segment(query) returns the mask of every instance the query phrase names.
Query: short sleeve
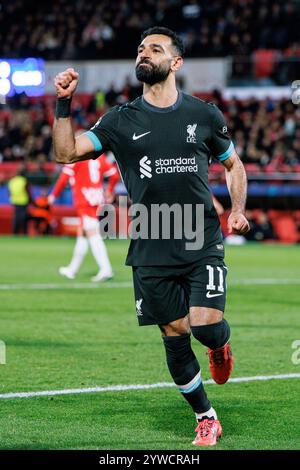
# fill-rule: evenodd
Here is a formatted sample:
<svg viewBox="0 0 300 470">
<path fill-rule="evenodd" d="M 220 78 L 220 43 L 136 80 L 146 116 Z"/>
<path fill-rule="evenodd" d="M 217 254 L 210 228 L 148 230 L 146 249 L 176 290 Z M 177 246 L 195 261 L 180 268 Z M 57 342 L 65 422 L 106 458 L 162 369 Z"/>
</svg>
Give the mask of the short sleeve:
<svg viewBox="0 0 300 470">
<path fill-rule="evenodd" d="M 214 158 L 222 162 L 226 160 L 231 154 L 234 148 L 234 146 L 229 135 L 226 122 L 224 117 L 222 113 L 216 105 L 210 103 L 211 109 L 211 136 L 208 142 L 208 146 Z"/>
<path fill-rule="evenodd" d="M 118 128 L 119 116 L 118 107 L 113 108 L 100 118 L 93 127 L 91 127 L 89 131 L 85 132 L 85 134 L 91 141 L 93 143 L 95 152 L 99 153 L 103 153 L 110 150 L 114 152 L 116 148 L 118 136 Z"/>
</svg>

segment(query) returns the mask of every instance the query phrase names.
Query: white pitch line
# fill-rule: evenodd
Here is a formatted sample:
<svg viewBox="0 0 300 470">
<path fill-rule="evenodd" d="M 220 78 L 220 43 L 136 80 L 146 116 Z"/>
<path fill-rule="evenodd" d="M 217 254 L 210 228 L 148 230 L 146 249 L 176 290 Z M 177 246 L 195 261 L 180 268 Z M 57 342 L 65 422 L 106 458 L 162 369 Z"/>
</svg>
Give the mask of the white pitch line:
<svg viewBox="0 0 300 470">
<path fill-rule="evenodd" d="M 133 286 L 132 282 L 123 281 L 121 282 L 90 283 L 43 283 L 35 283 L 31 284 L 27 283 L 19 284 L 0 284 L 0 290 L 47 290 L 80 289 L 97 289 L 130 288 Z M 249 279 L 229 280 L 229 286 L 232 285 L 300 285 L 300 279 L 277 279 L 267 278 L 257 279 Z"/>
<path fill-rule="evenodd" d="M 54 289 L 52 290 L 61 289 L 90 289 L 109 288 L 107 289 L 114 288 L 128 288 L 133 286 L 132 282 L 125 282 L 103 283 L 70 283 L 68 284 L 65 283 L 61 284 L 56 283 L 34 284 L 0 284 L 0 290 L 49 290 Z"/>
<path fill-rule="evenodd" d="M 174 383 L 166 382 L 161 382 L 163 383 L 127 385 L 119 385 L 103 387 L 98 387 L 74 389 L 55 390 L 49 391 L 28 392 L 10 393 L 0 394 L 0 399 L 25 398 L 40 397 L 45 396 L 66 395 L 88 393 L 115 392 L 134 390 L 141 390 L 176 387 Z M 229 379 L 228 383 L 235 383 L 259 381 L 290 379 L 296 379 L 300 378 L 300 373 L 293 373 L 289 374 L 262 376 L 242 377 Z M 210 379 L 202 382 L 207 385 L 216 385 L 214 381 Z"/>
<path fill-rule="evenodd" d="M 257 279 L 257 278 L 252 279 L 247 278 L 249 279 L 231 280 L 229 279 L 228 283 L 229 287 L 231 284 L 236 285 L 288 285 L 299 285 L 300 283 L 300 279 L 291 279 L 261 278 Z"/>
</svg>

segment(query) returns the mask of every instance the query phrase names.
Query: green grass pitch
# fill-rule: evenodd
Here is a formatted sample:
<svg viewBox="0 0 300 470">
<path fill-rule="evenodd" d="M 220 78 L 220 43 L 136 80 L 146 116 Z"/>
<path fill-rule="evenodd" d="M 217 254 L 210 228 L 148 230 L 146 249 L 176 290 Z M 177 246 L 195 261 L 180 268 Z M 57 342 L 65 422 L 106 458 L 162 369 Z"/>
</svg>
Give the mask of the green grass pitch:
<svg viewBox="0 0 300 470">
<path fill-rule="evenodd" d="M 110 240 L 107 245 L 115 273 L 115 280 L 98 288 L 69 288 L 75 284 L 89 284 L 89 278 L 98 271 L 90 254 L 86 260 L 76 281 L 67 281 L 58 275 L 57 268 L 69 262 L 75 239 L 61 238 L 24 238 L 0 237 L 0 339 L 6 343 L 7 364 L 0 366 L 0 393 L 69 389 L 124 384 L 147 384 L 171 381 L 165 362 L 163 344 L 157 327 L 138 328 L 136 321 L 130 268 L 124 266 L 128 241 Z M 27 398 L 0 399 L 0 449 L 135 449 L 196 450 L 191 444 L 194 437 L 194 414 L 175 388 L 154 389 Z M 292 363 L 292 342 L 300 338 L 299 320 L 300 306 L 300 246 L 248 245 L 244 247 L 228 247 L 226 261 L 229 268 L 226 316 L 232 328 L 232 343 L 235 360 L 233 377 L 299 373 L 300 365 Z M 299 378 L 258 382 L 231 383 L 221 386 L 207 384 L 206 389 L 222 423 L 224 435 L 215 449 L 300 449 L 299 424 Z M 203 380 L 210 379 L 205 349 L 193 339 L 193 347 L 201 364 Z M 36 289 L 33 284 L 42 284 L 52 288 Z"/>
</svg>

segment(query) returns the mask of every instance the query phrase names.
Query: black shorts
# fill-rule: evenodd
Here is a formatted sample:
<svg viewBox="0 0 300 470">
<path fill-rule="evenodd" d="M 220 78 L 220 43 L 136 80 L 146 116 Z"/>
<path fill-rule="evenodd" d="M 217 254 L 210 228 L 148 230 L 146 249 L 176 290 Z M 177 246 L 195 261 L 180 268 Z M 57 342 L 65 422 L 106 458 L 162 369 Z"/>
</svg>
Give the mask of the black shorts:
<svg viewBox="0 0 300 470">
<path fill-rule="evenodd" d="M 140 326 L 146 325 L 159 324 L 164 325 L 187 315 L 190 307 L 194 306 L 215 308 L 224 312 L 226 296 L 226 280 L 227 268 L 222 258 L 216 256 L 203 259 L 201 261 L 186 265 L 170 266 L 147 266 L 133 267 L 133 278 L 137 318 Z"/>
</svg>

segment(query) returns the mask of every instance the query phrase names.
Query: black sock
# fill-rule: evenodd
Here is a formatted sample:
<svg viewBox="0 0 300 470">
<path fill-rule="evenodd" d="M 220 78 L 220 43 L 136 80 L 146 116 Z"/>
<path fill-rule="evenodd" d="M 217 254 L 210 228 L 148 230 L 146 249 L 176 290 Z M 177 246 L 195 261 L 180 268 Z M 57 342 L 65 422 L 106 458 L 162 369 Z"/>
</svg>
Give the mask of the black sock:
<svg viewBox="0 0 300 470">
<path fill-rule="evenodd" d="M 163 339 L 166 351 L 167 364 L 172 377 L 179 390 L 191 406 L 194 412 L 198 413 L 202 413 L 210 409 L 211 405 L 208 399 L 202 383 L 199 364 L 191 348 L 190 334 L 185 334 L 178 336 L 164 336 Z"/>
<path fill-rule="evenodd" d="M 224 346 L 229 339 L 230 335 L 230 328 L 228 322 L 224 319 L 217 323 L 199 326 L 191 326 L 191 330 L 194 337 L 204 345 L 211 349 L 216 349 Z"/>
</svg>

